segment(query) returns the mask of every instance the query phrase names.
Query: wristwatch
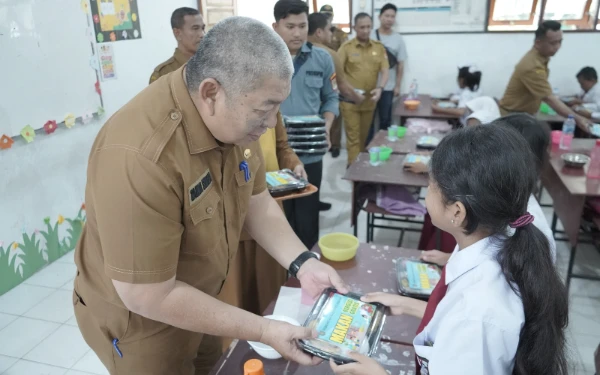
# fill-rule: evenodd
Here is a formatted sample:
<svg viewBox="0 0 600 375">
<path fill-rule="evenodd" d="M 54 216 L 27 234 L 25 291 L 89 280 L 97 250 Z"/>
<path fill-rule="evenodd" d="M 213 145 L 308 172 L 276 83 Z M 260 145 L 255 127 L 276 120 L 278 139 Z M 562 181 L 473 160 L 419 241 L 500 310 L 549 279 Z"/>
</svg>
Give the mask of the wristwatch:
<svg viewBox="0 0 600 375">
<path fill-rule="evenodd" d="M 297 274 L 300 269 L 304 263 L 308 260 L 312 258 L 318 260 L 318 256 L 314 253 L 309 251 L 304 251 L 306 252 L 301 253 L 291 264 L 288 271 L 291 276 L 295 278 L 297 278 Z"/>
</svg>

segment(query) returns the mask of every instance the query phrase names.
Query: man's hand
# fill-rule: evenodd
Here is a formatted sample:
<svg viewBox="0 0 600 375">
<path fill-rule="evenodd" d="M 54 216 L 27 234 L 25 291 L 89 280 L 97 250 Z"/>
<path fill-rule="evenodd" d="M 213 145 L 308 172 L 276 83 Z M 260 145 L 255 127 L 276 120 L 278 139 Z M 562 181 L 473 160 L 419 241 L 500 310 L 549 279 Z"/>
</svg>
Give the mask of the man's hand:
<svg viewBox="0 0 600 375">
<path fill-rule="evenodd" d="M 591 133 L 591 131 L 592 123 L 587 119 L 580 115 L 575 115 L 575 120 L 578 127 L 587 134 Z"/>
<path fill-rule="evenodd" d="M 382 89 L 380 88 L 375 88 L 377 89 L 373 89 L 370 93 L 372 95 L 371 100 L 377 103 L 380 98 L 382 93 Z"/>
<path fill-rule="evenodd" d="M 301 284 L 303 290 L 306 291 L 311 298 L 315 299 L 327 288 L 332 287 L 338 290 L 341 294 L 345 294 L 349 292 L 348 288 L 335 270 L 330 266 L 315 259 L 310 259 L 305 262 L 297 273 L 297 277 Z"/>
<path fill-rule="evenodd" d="M 567 105 L 571 107 L 583 104 L 583 103 L 582 99 L 578 99 L 580 98 L 576 99 L 575 99 L 568 102 Z"/>
<path fill-rule="evenodd" d="M 353 101 L 353 104 L 358 105 L 362 104 L 365 100 L 366 99 L 364 95 L 356 93 L 356 97 Z"/>
<path fill-rule="evenodd" d="M 397 316 L 402 315 L 410 315 L 422 319 L 425 313 L 427 302 L 408 297 L 398 295 L 379 292 L 374 293 L 370 293 L 362 297 L 361 300 L 368 303 L 379 303 L 389 307 L 391 315 Z"/>
<path fill-rule="evenodd" d="M 427 165 L 421 162 L 418 162 L 414 163 L 405 163 L 404 168 L 408 171 L 417 174 L 421 174 L 428 173 L 428 169 Z"/>
<path fill-rule="evenodd" d="M 311 339 L 317 337 L 316 332 L 309 328 L 301 327 L 297 327 L 290 324 L 273 320 L 269 320 L 267 327 L 264 331 L 260 341 L 261 342 L 272 347 L 286 359 L 296 362 L 302 365 L 318 365 L 323 361 L 319 358 L 310 356 L 298 347 L 297 340 L 302 339 Z"/>
<path fill-rule="evenodd" d="M 332 145 L 330 133 L 329 127 L 326 131 L 326 139 L 328 147 L 328 149 L 331 149 Z"/>
<path fill-rule="evenodd" d="M 440 266 L 444 266 L 447 264 L 451 254 L 442 252 L 438 250 L 431 250 L 427 251 L 423 251 L 420 257 L 420 259 L 426 262 L 436 264 Z"/>
<path fill-rule="evenodd" d="M 303 164 L 300 164 L 296 166 L 293 171 L 295 175 L 305 180 L 308 180 L 308 177 Z"/>
<path fill-rule="evenodd" d="M 394 97 L 398 97 L 400 94 L 400 87 L 398 86 L 396 86 L 393 91 L 394 95 Z"/>
<path fill-rule="evenodd" d="M 349 356 L 357 362 L 339 366 L 334 363 L 333 360 L 330 360 L 330 365 L 333 371 L 337 375 L 387 375 L 386 371 L 378 362 L 373 359 L 359 354 L 354 353 Z"/>
</svg>

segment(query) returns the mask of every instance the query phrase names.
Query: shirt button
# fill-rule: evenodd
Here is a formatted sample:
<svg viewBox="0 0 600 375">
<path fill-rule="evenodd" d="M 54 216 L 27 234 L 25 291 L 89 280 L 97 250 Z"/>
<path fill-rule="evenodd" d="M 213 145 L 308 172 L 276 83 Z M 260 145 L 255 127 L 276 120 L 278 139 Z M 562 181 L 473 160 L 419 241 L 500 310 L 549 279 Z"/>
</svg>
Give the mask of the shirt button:
<svg viewBox="0 0 600 375">
<path fill-rule="evenodd" d="M 173 120 L 178 120 L 179 118 L 179 114 L 177 112 L 173 112 L 170 114 L 170 118 Z"/>
<path fill-rule="evenodd" d="M 212 214 L 213 213 L 213 209 L 212 207 L 208 207 L 206 210 L 207 215 L 208 214 Z"/>
</svg>

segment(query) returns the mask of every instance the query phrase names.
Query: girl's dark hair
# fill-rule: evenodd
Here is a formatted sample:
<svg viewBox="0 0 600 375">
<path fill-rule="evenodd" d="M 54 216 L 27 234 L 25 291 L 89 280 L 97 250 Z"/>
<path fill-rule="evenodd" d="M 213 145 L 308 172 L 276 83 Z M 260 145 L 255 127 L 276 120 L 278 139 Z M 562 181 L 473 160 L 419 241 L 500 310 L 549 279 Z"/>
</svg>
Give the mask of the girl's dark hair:
<svg viewBox="0 0 600 375">
<path fill-rule="evenodd" d="M 522 300 L 525 316 L 525 323 L 521 331 L 515 358 L 513 375 L 538 374 L 567 375 L 567 363 L 565 351 L 565 329 L 568 324 L 568 299 L 566 289 L 552 261 L 548 240 L 537 227 L 532 224 L 516 229 L 514 235 L 508 236 L 507 229 L 509 224 L 524 214 L 537 177 L 533 167 L 534 157 L 525 139 L 515 130 L 507 126 L 480 126 L 463 128 L 452 133 L 443 139 L 432 156 L 430 176 L 440 190 L 446 205 L 459 201 L 466 207 L 466 221 L 463 232 L 470 234 L 477 230 L 490 234 L 500 245 L 497 259 L 509 285 Z"/>
<path fill-rule="evenodd" d="M 528 144 L 535 157 L 538 176 L 540 174 L 542 169 L 548 158 L 548 149 L 550 141 L 550 127 L 547 123 L 539 121 L 532 115 L 520 113 L 505 116 L 494 121 L 489 125 L 507 126 L 513 128 L 521 134 Z"/>
<path fill-rule="evenodd" d="M 473 73 L 469 72 L 470 67 L 460 67 L 459 70 L 458 78 L 463 80 L 465 85 L 472 91 L 477 91 L 480 85 L 482 74 L 480 71 L 473 72 Z"/>
</svg>

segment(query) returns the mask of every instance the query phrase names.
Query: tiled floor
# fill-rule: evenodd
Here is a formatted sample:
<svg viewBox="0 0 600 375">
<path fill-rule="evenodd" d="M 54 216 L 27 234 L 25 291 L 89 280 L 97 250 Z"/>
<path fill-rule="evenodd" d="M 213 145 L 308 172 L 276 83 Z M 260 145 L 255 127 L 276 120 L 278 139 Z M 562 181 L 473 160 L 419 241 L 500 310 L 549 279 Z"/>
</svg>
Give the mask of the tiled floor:
<svg viewBox="0 0 600 375">
<path fill-rule="evenodd" d="M 41 271 L 14 289 L 0 297 L 0 375 L 44 375 L 109 374 L 81 337 L 73 313 L 71 294 L 73 277 L 75 272 L 72 252 Z M 600 342 L 600 283 L 575 279 L 571 286 L 571 305 L 569 338 L 571 375 L 590 375 L 594 373 L 593 352 Z M 352 232 L 350 225 L 350 198 L 351 184 L 341 179 L 345 170 L 346 158 L 344 153 L 337 159 L 326 157 L 321 199 L 333 204 L 332 210 L 321 214 L 321 234 L 333 232 Z M 600 274 L 600 254 L 590 246 L 583 246 L 577 257 L 576 267 Z M 375 241 L 382 244 L 397 245 L 398 232 L 387 230 L 375 230 Z M 569 252 L 564 243 L 558 243 L 558 268 L 565 276 Z M 416 247 L 420 235 L 416 233 L 407 233 L 404 240 L 404 247 Z M 365 214 L 359 216 L 359 238 L 365 240 Z M 551 219 L 551 210 L 546 210 L 547 218 Z"/>
</svg>

